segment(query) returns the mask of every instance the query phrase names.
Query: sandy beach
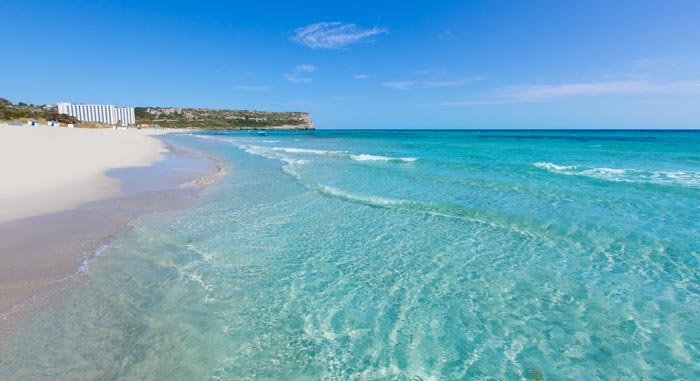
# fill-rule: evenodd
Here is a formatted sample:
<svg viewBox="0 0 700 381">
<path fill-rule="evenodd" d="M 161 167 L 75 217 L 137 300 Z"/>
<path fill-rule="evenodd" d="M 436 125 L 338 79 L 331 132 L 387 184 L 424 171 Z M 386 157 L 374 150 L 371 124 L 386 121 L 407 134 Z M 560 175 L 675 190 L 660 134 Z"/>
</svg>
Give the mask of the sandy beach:
<svg viewBox="0 0 700 381">
<path fill-rule="evenodd" d="M 121 181 L 106 176 L 106 171 L 114 168 L 144 166 L 150 165 L 163 159 L 164 144 L 152 136 L 163 132 L 155 130 L 76 129 L 49 127 L 12 126 L 0 124 L 0 176 L 2 183 L 0 190 L 0 222 L 8 221 L 68 209 L 82 203 L 119 195 Z"/>
<path fill-rule="evenodd" d="M 0 175 L 3 181 L 0 191 L 0 305 L 0 341 L 9 335 L 31 310 L 68 285 L 71 278 L 85 261 L 97 255 L 99 248 L 128 226 L 129 222 L 143 213 L 170 209 L 191 200 L 199 188 L 178 186 L 199 179 L 206 182 L 207 175 L 220 173 L 212 159 L 193 151 L 168 145 L 154 136 L 168 133 L 160 130 L 77 129 L 0 125 Z"/>
</svg>

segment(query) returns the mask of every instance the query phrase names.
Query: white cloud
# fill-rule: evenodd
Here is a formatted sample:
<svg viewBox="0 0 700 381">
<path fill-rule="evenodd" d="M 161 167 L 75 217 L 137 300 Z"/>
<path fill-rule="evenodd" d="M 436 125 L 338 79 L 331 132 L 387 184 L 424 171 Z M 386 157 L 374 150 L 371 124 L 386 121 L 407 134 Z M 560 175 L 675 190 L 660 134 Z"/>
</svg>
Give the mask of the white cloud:
<svg viewBox="0 0 700 381">
<path fill-rule="evenodd" d="M 353 76 L 353 78 L 362 80 L 370 78 L 369 77 L 369 76 L 365 74 L 357 74 Z"/>
<path fill-rule="evenodd" d="M 454 80 L 437 81 L 429 80 L 422 80 L 404 81 L 386 82 L 382 83 L 382 86 L 403 91 L 415 88 L 423 88 L 446 87 L 462 86 L 483 79 L 483 77 L 470 77 Z"/>
<path fill-rule="evenodd" d="M 258 86 L 240 85 L 236 85 L 238 86 L 233 86 L 234 89 L 239 90 L 248 91 L 259 92 L 268 90 L 270 88 L 267 86 Z"/>
<path fill-rule="evenodd" d="M 700 81 L 693 81 L 658 84 L 645 81 L 631 80 L 627 81 L 593 82 L 587 83 L 573 83 L 550 85 L 533 85 L 513 86 L 496 89 L 495 94 L 496 98 L 517 100 L 524 101 L 534 101 L 552 99 L 574 96 L 588 96 L 630 94 L 683 92 L 700 90 Z"/>
<path fill-rule="evenodd" d="M 294 71 L 298 73 L 307 73 L 314 72 L 317 68 L 316 66 L 309 64 L 300 64 L 295 67 Z"/>
<path fill-rule="evenodd" d="M 304 77 L 302 77 L 296 74 L 285 74 L 282 76 L 290 82 L 296 84 L 308 84 L 312 82 L 313 80 L 312 78 Z"/>
<path fill-rule="evenodd" d="M 388 29 L 380 27 L 367 28 L 363 28 L 351 23 L 335 22 L 319 22 L 300 28 L 294 30 L 294 35 L 291 40 L 297 42 L 310 48 L 337 49 L 353 43 L 365 41 L 370 37 L 384 33 L 388 33 Z"/>
</svg>

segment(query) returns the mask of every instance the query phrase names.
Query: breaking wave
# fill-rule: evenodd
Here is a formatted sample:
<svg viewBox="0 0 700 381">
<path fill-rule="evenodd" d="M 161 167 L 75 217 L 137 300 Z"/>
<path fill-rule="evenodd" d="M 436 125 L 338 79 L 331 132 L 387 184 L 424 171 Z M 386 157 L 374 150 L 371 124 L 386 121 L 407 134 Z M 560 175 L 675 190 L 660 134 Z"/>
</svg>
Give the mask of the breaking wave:
<svg viewBox="0 0 700 381">
<path fill-rule="evenodd" d="M 535 166 L 553 173 L 587 177 L 609 181 L 622 182 L 645 183 L 677 186 L 700 187 L 700 172 L 686 171 L 661 171 L 633 169 L 598 167 L 591 167 L 579 165 L 559 165 L 548 162 L 536 162 Z"/>
<path fill-rule="evenodd" d="M 353 153 L 348 151 L 326 150 L 310 149 L 287 147 L 264 147 L 274 151 L 296 154 L 329 156 L 334 157 L 348 158 L 355 161 L 362 162 L 413 162 L 417 160 L 417 158 L 411 157 L 393 157 L 360 153 Z"/>
<path fill-rule="evenodd" d="M 248 144 L 248 140 L 243 141 L 234 139 L 202 135 L 195 135 L 203 139 L 226 142 L 234 145 L 248 153 L 271 159 L 279 160 L 290 163 L 302 164 L 308 161 L 293 158 L 284 154 L 301 155 L 312 155 L 345 158 L 360 162 L 401 162 L 405 163 L 414 162 L 419 159 L 415 157 L 394 157 L 361 153 L 355 153 L 347 151 L 313 149 L 289 147 L 273 147 Z M 260 142 L 279 142 L 275 140 L 260 140 Z"/>
<path fill-rule="evenodd" d="M 417 160 L 417 158 L 409 157 L 398 158 L 383 156 L 367 154 L 351 154 L 350 157 L 353 160 L 361 162 L 366 161 L 378 161 L 383 162 L 396 161 L 409 162 L 413 162 Z"/>
</svg>

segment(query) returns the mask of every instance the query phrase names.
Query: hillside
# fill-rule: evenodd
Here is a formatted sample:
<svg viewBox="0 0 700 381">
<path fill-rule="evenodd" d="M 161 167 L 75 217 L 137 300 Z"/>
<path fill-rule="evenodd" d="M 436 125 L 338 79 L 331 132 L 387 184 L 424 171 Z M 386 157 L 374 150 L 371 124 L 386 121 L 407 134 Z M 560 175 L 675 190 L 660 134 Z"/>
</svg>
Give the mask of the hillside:
<svg viewBox="0 0 700 381">
<path fill-rule="evenodd" d="M 43 122 L 51 120 L 63 123 L 73 123 L 77 125 L 78 121 L 76 118 L 63 114 L 58 114 L 56 105 L 33 105 L 20 102 L 18 104 L 14 104 L 4 98 L 0 98 L 0 120 L 25 120 L 32 119 Z"/>
<path fill-rule="evenodd" d="M 158 125 L 164 127 L 215 129 L 297 129 L 301 130 L 314 129 L 309 113 L 299 112 L 269 112 L 249 110 L 227 110 L 191 108 L 135 107 L 136 124 Z"/>
</svg>

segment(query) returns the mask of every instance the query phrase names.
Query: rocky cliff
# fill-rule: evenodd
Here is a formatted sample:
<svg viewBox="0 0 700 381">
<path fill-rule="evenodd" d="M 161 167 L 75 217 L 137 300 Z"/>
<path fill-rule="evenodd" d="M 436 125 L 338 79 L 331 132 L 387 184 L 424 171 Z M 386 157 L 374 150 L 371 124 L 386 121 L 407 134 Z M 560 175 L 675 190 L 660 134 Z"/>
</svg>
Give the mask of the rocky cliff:
<svg viewBox="0 0 700 381">
<path fill-rule="evenodd" d="M 136 125 L 157 125 L 161 127 L 215 129 L 266 129 L 289 130 L 308 130 L 315 129 L 308 112 L 270 112 L 250 110 L 228 110 L 193 108 L 135 107 Z"/>
</svg>

